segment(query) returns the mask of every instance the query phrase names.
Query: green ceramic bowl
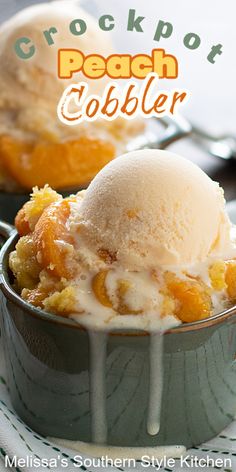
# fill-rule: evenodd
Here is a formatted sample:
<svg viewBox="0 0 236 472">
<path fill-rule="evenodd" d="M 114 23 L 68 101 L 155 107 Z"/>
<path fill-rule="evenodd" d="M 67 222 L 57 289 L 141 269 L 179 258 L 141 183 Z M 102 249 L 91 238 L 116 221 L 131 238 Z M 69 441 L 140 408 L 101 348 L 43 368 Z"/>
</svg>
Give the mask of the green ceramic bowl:
<svg viewBox="0 0 236 472">
<path fill-rule="evenodd" d="M 148 446 L 182 444 L 188 447 L 196 445 L 213 437 L 231 422 L 236 412 L 236 309 L 233 308 L 210 319 L 180 326 L 169 331 L 164 336 L 164 387 L 161 412 L 161 425 L 159 434 L 151 437 L 147 432 L 147 413 L 150 390 L 149 377 L 149 336 L 143 332 L 118 332 L 109 335 L 106 358 L 106 401 L 105 405 L 108 430 L 107 443 L 111 445 L 130 446 Z M 8 376 L 8 382 L 12 403 L 16 411 L 29 426 L 43 435 L 92 442 L 91 423 L 91 389 L 90 380 L 91 368 L 89 356 L 90 349 L 88 332 L 71 320 L 43 312 L 24 302 L 12 289 L 8 265 L 9 252 L 14 249 L 18 236 L 11 226 L 1 224 L 1 234 L 8 238 L 1 251 L 0 260 L 1 269 L 0 282 L 2 293 L 2 329 Z"/>
</svg>

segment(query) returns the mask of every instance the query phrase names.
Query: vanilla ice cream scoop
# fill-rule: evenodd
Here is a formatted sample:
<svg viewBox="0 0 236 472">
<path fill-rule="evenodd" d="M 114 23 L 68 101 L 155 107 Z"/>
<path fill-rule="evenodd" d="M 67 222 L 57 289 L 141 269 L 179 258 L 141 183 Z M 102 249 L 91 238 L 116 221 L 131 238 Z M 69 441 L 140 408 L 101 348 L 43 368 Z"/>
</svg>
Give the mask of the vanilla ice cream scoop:
<svg viewBox="0 0 236 472">
<path fill-rule="evenodd" d="M 121 156 L 106 166 L 95 178 L 90 185 L 81 204 L 80 215 L 81 220 L 80 234 L 87 246 L 93 250 L 106 250 L 124 267 L 130 270 L 141 270 L 160 265 L 191 264 L 203 261 L 210 255 L 224 253 L 230 250 L 230 224 L 224 208 L 225 202 L 222 189 L 199 168 L 189 161 L 170 152 L 157 150 L 141 150 Z"/>
</svg>

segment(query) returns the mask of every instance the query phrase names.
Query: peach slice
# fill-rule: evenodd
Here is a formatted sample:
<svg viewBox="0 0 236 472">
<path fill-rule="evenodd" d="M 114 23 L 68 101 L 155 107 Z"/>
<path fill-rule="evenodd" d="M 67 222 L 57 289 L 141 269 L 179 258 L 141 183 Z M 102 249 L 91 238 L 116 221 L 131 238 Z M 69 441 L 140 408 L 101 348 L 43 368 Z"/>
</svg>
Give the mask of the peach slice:
<svg viewBox="0 0 236 472">
<path fill-rule="evenodd" d="M 115 147 L 109 142 L 84 136 L 76 140 L 70 140 L 59 143 L 42 142 L 38 143 L 26 142 L 18 140 L 7 135 L 0 136 L 0 162 L 11 177 L 24 189 L 30 189 L 36 185 L 41 187 L 46 183 L 57 189 L 74 187 L 88 183 L 96 174 L 99 170 L 115 157 Z"/>
<path fill-rule="evenodd" d="M 60 278 L 72 278 L 74 271 L 69 265 L 67 260 L 69 252 L 69 247 L 64 243 L 72 244 L 73 242 L 72 238 L 66 227 L 66 223 L 70 213 L 70 207 L 69 202 L 75 198 L 69 198 L 59 202 L 53 203 L 47 208 L 45 210 L 35 226 L 33 237 L 37 247 L 39 261 L 42 267 L 47 270 L 51 274 Z"/>
<path fill-rule="evenodd" d="M 95 295 L 98 300 L 102 305 L 106 307 L 111 308 L 113 307 L 111 302 L 108 296 L 105 284 L 107 275 L 109 271 L 108 270 L 104 270 L 99 272 L 93 277 L 92 284 L 92 288 Z"/>
<path fill-rule="evenodd" d="M 236 261 L 231 260 L 233 261 L 228 261 L 226 264 L 225 280 L 227 287 L 227 291 L 228 295 L 231 300 L 236 300 Z"/>
<path fill-rule="evenodd" d="M 92 288 L 96 297 L 101 304 L 106 307 L 115 309 L 120 315 L 129 315 L 127 314 L 138 315 L 143 312 L 140 310 L 131 310 L 124 302 L 124 296 L 130 287 L 130 283 L 125 280 L 119 280 L 117 289 L 118 301 L 118 306 L 114 307 L 107 293 L 106 286 L 106 278 L 109 270 L 102 270 L 93 277 L 92 284 Z"/>
<path fill-rule="evenodd" d="M 25 207 L 26 203 L 18 212 L 15 218 L 15 226 L 20 236 L 24 236 L 29 234 L 31 231 L 28 219 L 26 218 Z"/>
<path fill-rule="evenodd" d="M 39 287 L 36 288 L 32 290 L 27 289 L 23 289 L 21 295 L 24 300 L 36 307 L 44 309 L 44 305 L 43 303 L 44 301 L 48 296 L 48 292 L 44 291 Z"/>
<path fill-rule="evenodd" d="M 45 209 L 52 203 L 62 200 L 62 196 L 52 189 L 46 184 L 40 191 L 37 187 L 34 188 L 29 201 L 24 204 L 17 214 L 15 220 L 15 225 L 17 229 L 20 236 L 26 235 L 33 231 L 37 222 Z"/>
<path fill-rule="evenodd" d="M 211 315 L 211 311 L 212 305 L 208 287 L 202 283 L 197 281 L 184 280 L 178 279 L 175 275 L 171 273 L 167 273 L 165 277 L 167 285 L 168 290 L 171 295 L 176 301 L 175 315 L 183 322 L 192 322 L 207 318 Z"/>
</svg>

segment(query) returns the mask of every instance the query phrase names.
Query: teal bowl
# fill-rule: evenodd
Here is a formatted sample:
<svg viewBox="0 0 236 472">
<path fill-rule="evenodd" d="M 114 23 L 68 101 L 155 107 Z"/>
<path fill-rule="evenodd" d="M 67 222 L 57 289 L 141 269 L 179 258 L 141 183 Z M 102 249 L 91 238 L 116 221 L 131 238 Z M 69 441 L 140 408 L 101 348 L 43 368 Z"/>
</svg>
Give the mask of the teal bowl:
<svg viewBox="0 0 236 472">
<path fill-rule="evenodd" d="M 206 320 L 182 325 L 165 333 L 163 337 L 163 390 L 159 433 L 153 436 L 147 434 L 147 415 L 150 393 L 150 357 L 149 353 L 150 337 L 147 333 L 132 331 L 119 331 L 108 335 L 105 365 L 105 395 L 104 399 L 107 429 L 107 444 L 119 446 L 149 446 L 182 444 L 187 447 L 195 446 L 215 436 L 233 420 L 236 409 L 236 307 Z M 14 249 L 18 236 L 15 230 L 7 224 L 1 224 L 1 234 L 8 239 L 2 248 L 0 256 L 0 285 L 2 293 L 2 330 L 8 378 L 8 385 L 13 406 L 21 418 L 34 430 L 42 435 L 89 442 L 95 441 L 92 434 L 93 415 L 91 401 L 92 396 L 90 344 L 89 333 L 72 320 L 49 314 L 33 307 L 21 299 L 11 286 L 11 275 L 8 268 L 9 253 Z"/>
</svg>

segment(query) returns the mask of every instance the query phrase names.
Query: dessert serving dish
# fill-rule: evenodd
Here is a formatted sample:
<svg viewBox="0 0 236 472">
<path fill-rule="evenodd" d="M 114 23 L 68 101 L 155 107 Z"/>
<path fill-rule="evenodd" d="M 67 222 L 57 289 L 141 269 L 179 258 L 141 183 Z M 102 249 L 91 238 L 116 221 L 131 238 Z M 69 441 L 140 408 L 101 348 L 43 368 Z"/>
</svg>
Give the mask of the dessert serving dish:
<svg viewBox="0 0 236 472">
<path fill-rule="evenodd" d="M 193 164 L 169 152 L 147 150 L 134 152 L 116 159 L 101 171 L 86 190 L 64 199 L 48 187 L 35 192 L 16 217 L 16 229 L 5 223 L 1 223 L 1 235 L 7 239 L 1 251 L 1 275 L 3 336 L 10 393 L 14 409 L 31 428 L 42 435 L 71 441 L 72 445 L 79 441 L 117 446 L 137 447 L 182 445 L 188 447 L 202 443 L 217 435 L 234 418 L 236 403 L 236 332 L 235 323 L 236 251 L 232 226 L 225 212 L 223 191 Z"/>
<path fill-rule="evenodd" d="M 58 102 L 65 88 L 72 82 L 68 79 L 58 79 L 57 74 L 58 48 L 78 47 L 84 54 L 96 53 L 104 56 L 114 52 L 109 33 L 101 30 L 93 17 L 78 6 L 75 1 L 68 9 L 66 2 L 55 1 L 31 6 L 22 10 L 0 26 L 0 56 L 3 66 L 0 73 L 0 219 L 13 223 L 17 212 L 27 200 L 33 187 L 48 184 L 67 195 L 73 191 L 85 188 L 100 169 L 121 153 L 138 146 L 164 147 L 189 132 L 189 126 L 173 122 L 164 133 L 157 124 L 158 120 L 151 120 L 154 129 L 150 130 L 143 119 L 127 120 L 119 117 L 112 121 L 99 119 L 91 123 L 84 122 L 77 126 L 68 126 L 59 121 L 57 114 Z M 27 34 L 37 47 L 37 52 L 31 59 L 23 60 L 16 55 L 14 45 L 17 39 Z M 81 36 L 71 35 L 66 20 L 71 21 L 76 18 L 84 18 L 88 26 L 87 34 Z M 46 40 L 37 42 L 44 29 L 50 28 L 52 23 L 61 33 L 56 38 L 56 47 L 49 46 Z M 109 77 L 95 80 L 86 79 L 92 92 L 97 95 L 103 90 Z M 85 80 L 84 74 L 80 73 L 75 81 Z"/>
<path fill-rule="evenodd" d="M 150 392 L 150 336 L 143 332 L 122 330 L 108 335 L 105 371 L 106 394 L 105 398 L 106 418 L 108 431 L 107 443 L 112 445 L 129 446 L 147 446 L 183 444 L 187 447 L 199 444 L 215 436 L 234 419 L 236 404 L 236 309 L 232 308 L 211 318 L 184 325 L 168 330 L 164 335 L 163 369 L 164 373 L 164 384 L 160 433 L 156 436 L 151 436 L 147 433 L 146 422 Z M 2 250 L 1 257 L 2 270 L 1 277 L 1 288 L 4 295 L 2 312 L 3 332 L 9 387 L 13 406 L 22 419 L 34 430 L 45 436 L 64 438 L 75 441 L 92 442 L 91 372 L 90 341 L 88 331 L 80 327 L 75 321 L 45 312 L 30 305 L 22 299 L 12 288 L 9 276 L 9 253 L 13 250 L 18 239 L 16 232 L 10 229 L 9 238 Z M 0 230 L 6 234 L 5 224 Z M 101 400 L 97 396 L 98 408 Z"/>
</svg>

